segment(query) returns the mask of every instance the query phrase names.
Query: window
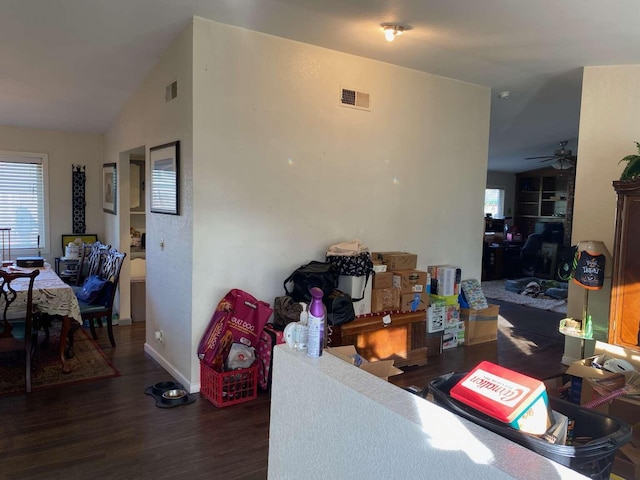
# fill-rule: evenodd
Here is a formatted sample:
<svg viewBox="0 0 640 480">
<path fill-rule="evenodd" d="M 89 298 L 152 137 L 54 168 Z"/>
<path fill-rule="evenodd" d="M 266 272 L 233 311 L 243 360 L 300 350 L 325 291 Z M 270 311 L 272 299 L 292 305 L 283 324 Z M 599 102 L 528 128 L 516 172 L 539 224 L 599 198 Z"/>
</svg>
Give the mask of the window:
<svg viewBox="0 0 640 480">
<path fill-rule="evenodd" d="M 504 218 L 504 196 L 505 190 L 502 188 L 485 188 L 485 200 L 484 209 L 485 217 L 489 212 L 493 218 Z"/>
<path fill-rule="evenodd" d="M 10 227 L 12 257 L 15 251 L 41 248 L 46 247 L 45 237 L 46 227 L 48 223 L 46 204 L 47 166 L 48 156 L 44 154 L 15 152 L 0 152 L 0 227 Z"/>
</svg>

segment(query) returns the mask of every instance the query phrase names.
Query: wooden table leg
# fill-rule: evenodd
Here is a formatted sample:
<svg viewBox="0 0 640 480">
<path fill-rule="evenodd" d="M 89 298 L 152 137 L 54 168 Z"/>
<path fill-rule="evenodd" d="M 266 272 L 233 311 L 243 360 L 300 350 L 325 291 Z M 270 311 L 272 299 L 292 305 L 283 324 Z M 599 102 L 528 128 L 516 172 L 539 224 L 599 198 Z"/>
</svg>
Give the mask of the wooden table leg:
<svg viewBox="0 0 640 480">
<path fill-rule="evenodd" d="M 62 319 L 62 327 L 60 335 L 59 345 L 62 368 L 62 373 L 68 373 L 72 370 L 66 361 L 66 353 L 68 338 L 69 330 L 70 332 L 71 320 L 69 316 L 63 316 Z"/>
</svg>

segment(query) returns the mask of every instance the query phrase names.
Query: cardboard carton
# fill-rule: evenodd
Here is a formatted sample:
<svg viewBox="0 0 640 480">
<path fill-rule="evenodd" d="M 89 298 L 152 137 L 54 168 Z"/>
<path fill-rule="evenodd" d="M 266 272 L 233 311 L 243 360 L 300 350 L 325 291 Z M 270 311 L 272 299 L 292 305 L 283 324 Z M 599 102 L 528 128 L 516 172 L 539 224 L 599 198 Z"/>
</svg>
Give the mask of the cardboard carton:
<svg viewBox="0 0 640 480">
<path fill-rule="evenodd" d="M 566 373 L 572 377 L 570 399 L 574 403 L 584 404 L 600 396 L 592 386 L 593 380 L 610 379 L 617 374 L 601 369 L 592 367 L 594 361 L 599 365 L 603 365 L 609 358 L 621 358 L 631 363 L 640 372 L 640 352 L 604 342 L 596 341 L 594 351 L 595 355 L 572 363 L 567 369 Z M 631 424 L 640 423 L 640 398 L 623 396 L 614 399 L 610 402 L 595 408 L 599 412 L 619 418 Z"/>
<path fill-rule="evenodd" d="M 419 311 L 426 310 L 429 302 L 428 295 L 424 292 L 420 293 L 413 293 L 401 294 L 400 299 L 400 311 Z"/>
<path fill-rule="evenodd" d="M 446 327 L 443 333 L 443 337 L 442 346 L 443 350 L 454 348 L 465 344 L 465 326 L 464 322 L 457 322 L 457 323 L 450 325 Z"/>
<path fill-rule="evenodd" d="M 430 275 L 431 279 L 431 284 L 430 293 L 434 294 L 448 296 L 460 294 L 461 272 L 461 268 L 453 265 L 435 265 L 428 267 L 427 271 Z"/>
<path fill-rule="evenodd" d="M 368 362 L 364 359 L 359 366 L 360 369 L 368 372 L 384 380 L 388 381 L 388 377 L 403 373 L 403 371 L 395 367 L 393 360 L 382 360 L 374 362 Z M 328 347 L 325 351 L 353 365 L 356 365 L 357 352 L 355 346 L 351 345 L 346 346 L 334 347 Z"/>
<path fill-rule="evenodd" d="M 393 288 L 393 280 L 394 276 L 393 272 L 382 272 L 376 273 L 373 277 L 372 288 L 376 289 Z"/>
<path fill-rule="evenodd" d="M 417 255 L 415 254 L 404 252 L 390 251 L 392 252 L 374 252 L 371 254 L 374 261 L 380 261 L 388 266 L 388 270 L 398 270 L 415 269 L 417 266 Z"/>
<path fill-rule="evenodd" d="M 398 270 L 393 272 L 393 287 L 400 288 L 400 294 L 417 293 L 426 293 L 427 272 L 411 269 L 413 270 Z"/>
<path fill-rule="evenodd" d="M 488 309 L 470 309 L 460 308 L 460 320 L 464 321 L 466 330 L 465 339 L 465 345 L 473 345 L 497 340 L 497 326 L 499 311 L 499 305 L 489 305 Z"/>
<path fill-rule="evenodd" d="M 393 288 L 375 289 L 371 291 L 371 311 L 374 313 L 389 311 L 395 311 L 400 309 L 400 294 L 399 289 L 391 287 Z"/>
</svg>

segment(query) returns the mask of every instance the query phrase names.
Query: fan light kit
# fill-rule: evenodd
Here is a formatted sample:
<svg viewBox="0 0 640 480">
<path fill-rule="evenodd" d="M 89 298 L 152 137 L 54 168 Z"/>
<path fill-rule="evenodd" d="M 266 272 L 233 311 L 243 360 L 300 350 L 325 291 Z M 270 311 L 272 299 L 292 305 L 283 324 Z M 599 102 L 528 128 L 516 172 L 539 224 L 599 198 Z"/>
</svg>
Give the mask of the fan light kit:
<svg viewBox="0 0 640 480">
<path fill-rule="evenodd" d="M 554 151 L 553 155 L 540 156 L 534 157 L 526 157 L 525 160 L 538 159 L 542 162 L 553 160 L 555 161 L 550 165 L 556 169 L 561 169 L 563 170 L 575 167 L 576 162 L 577 158 L 575 155 L 572 155 L 572 151 L 564 148 L 568 142 L 566 141 L 559 142 L 561 148 Z"/>
<path fill-rule="evenodd" d="M 401 35 L 404 31 L 409 29 L 406 27 L 401 25 L 391 24 L 382 24 L 383 31 L 385 36 L 385 38 L 388 42 L 392 42 L 396 36 Z"/>
</svg>

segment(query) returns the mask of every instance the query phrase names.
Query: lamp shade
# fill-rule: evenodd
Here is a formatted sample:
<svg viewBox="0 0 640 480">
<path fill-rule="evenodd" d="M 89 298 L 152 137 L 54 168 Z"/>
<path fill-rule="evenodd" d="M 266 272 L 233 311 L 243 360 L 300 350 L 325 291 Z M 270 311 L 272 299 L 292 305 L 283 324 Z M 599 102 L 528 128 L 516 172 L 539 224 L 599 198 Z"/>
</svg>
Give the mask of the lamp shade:
<svg viewBox="0 0 640 480">
<path fill-rule="evenodd" d="M 607 257 L 611 258 L 610 255 L 603 242 L 599 241 L 583 241 L 578 243 L 577 254 L 577 259 L 573 277 L 575 283 L 587 289 L 594 290 L 598 290 L 603 287 L 605 276 L 605 270 L 607 266 Z"/>
</svg>

